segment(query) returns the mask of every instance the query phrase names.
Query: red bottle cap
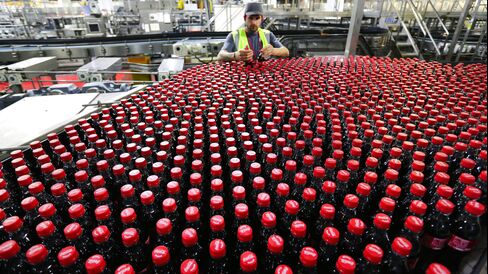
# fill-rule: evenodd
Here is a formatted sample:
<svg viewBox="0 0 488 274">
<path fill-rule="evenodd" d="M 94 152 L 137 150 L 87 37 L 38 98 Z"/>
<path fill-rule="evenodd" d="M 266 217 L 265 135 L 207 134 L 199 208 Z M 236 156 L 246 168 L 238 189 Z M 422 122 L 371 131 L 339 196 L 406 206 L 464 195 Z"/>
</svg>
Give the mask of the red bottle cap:
<svg viewBox="0 0 488 274">
<path fill-rule="evenodd" d="M 275 270 L 274 274 L 293 274 L 293 272 L 291 268 L 289 266 L 285 265 L 279 265 Z"/>
<path fill-rule="evenodd" d="M 38 212 L 40 216 L 44 218 L 48 218 L 52 216 L 56 213 L 56 209 L 55 206 L 51 203 L 47 203 L 39 207 Z"/>
<path fill-rule="evenodd" d="M 121 236 L 123 245 L 126 247 L 130 247 L 133 246 L 139 242 L 139 235 L 138 231 L 134 228 L 128 228 L 123 231 Z"/>
<path fill-rule="evenodd" d="M 187 222 L 195 222 L 200 220 L 200 213 L 198 208 L 194 206 L 190 206 L 185 209 L 185 218 Z"/>
<path fill-rule="evenodd" d="M 192 188 L 188 190 L 187 197 L 189 202 L 199 202 L 201 199 L 201 191 L 197 188 Z"/>
<path fill-rule="evenodd" d="M 18 255 L 21 249 L 17 242 L 13 240 L 8 240 L 0 244 L 0 259 L 9 261 L 8 260 Z"/>
<path fill-rule="evenodd" d="M 99 221 L 108 219 L 110 217 L 112 213 L 110 209 L 107 205 L 101 205 L 103 206 L 98 206 L 95 210 L 95 214 L 96 220 L 98 220 Z"/>
<path fill-rule="evenodd" d="M 52 221 L 43 221 L 36 226 L 36 230 L 37 234 L 40 238 L 45 238 L 50 236 L 54 233 L 55 229 L 55 227 Z"/>
<path fill-rule="evenodd" d="M 120 216 L 122 223 L 126 224 L 130 224 L 136 221 L 137 217 L 136 211 L 132 208 L 125 208 L 125 209 L 121 211 Z"/>
<path fill-rule="evenodd" d="M 245 252 L 241 254 L 240 259 L 240 267 L 242 271 L 247 272 L 253 272 L 257 270 L 258 263 L 257 258 L 257 257 L 253 252 L 249 251 L 245 251 Z"/>
<path fill-rule="evenodd" d="M 65 169 L 57 169 L 53 171 L 51 175 L 54 180 L 62 180 L 66 178 L 66 174 L 64 170 Z"/>
<path fill-rule="evenodd" d="M 88 258 L 85 263 L 85 269 L 88 274 L 99 274 L 105 271 L 106 266 L 106 262 L 102 255 L 98 254 L 97 254 Z"/>
<path fill-rule="evenodd" d="M 214 196 L 210 199 L 210 206 L 212 210 L 221 210 L 224 206 L 224 201 L 222 197 L 218 195 Z"/>
<path fill-rule="evenodd" d="M 75 222 L 75 223 L 68 224 L 64 229 L 63 231 L 65 236 L 67 240 L 73 240 L 77 239 L 81 236 L 83 231 L 80 225 L 80 224 Z"/>
<path fill-rule="evenodd" d="M 364 180 L 365 182 L 371 185 L 376 183 L 378 178 L 378 175 L 374 172 L 369 171 L 365 173 Z"/>
<path fill-rule="evenodd" d="M 171 213 L 176 211 L 177 207 L 176 201 L 172 198 L 166 198 L 163 202 L 163 211 L 166 213 Z"/>
<path fill-rule="evenodd" d="M 392 250 L 396 253 L 400 255 L 405 257 L 409 256 L 412 248 L 412 245 L 410 241 L 405 238 L 401 237 L 396 237 L 393 241 L 392 246 Z"/>
<path fill-rule="evenodd" d="M 316 197 L 316 193 L 315 189 L 311 188 L 305 188 L 303 191 L 302 196 L 303 200 L 308 202 L 312 202 L 315 201 Z"/>
<path fill-rule="evenodd" d="M 343 202 L 346 207 L 349 208 L 357 208 L 357 207 L 359 203 L 359 199 L 356 195 L 352 194 L 347 194 L 345 197 Z"/>
<path fill-rule="evenodd" d="M 363 252 L 363 257 L 371 263 L 377 265 L 381 263 L 382 259 L 384 254 L 382 249 L 378 246 L 374 244 L 368 244 L 365 248 Z"/>
<path fill-rule="evenodd" d="M 333 205 L 329 204 L 323 204 L 321 207 L 320 212 L 320 216 L 325 219 L 333 219 L 335 216 L 335 208 Z"/>
<path fill-rule="evenodd" d="M 58 254 L 57 253 L 57 257 L 59 264 L 63 267 L 69 267 L 75 263 L 78 259 L 79 258 L 79 254 L 75 247 L 73 246 L 67 246 L 60 250 Z"/>
<path fill-rule="evenodd" d="M 474 184 L 474 183 L 476 179 L 473 175 L 466 173 L 462 173 L 459 178 L 459 181 L 464 184 L 466 185 L 470 185 Z"/>
<path fill-rule="evenodd" d="M 66 193 L 66 186 L 64 184 L 60 183 L 57 183 L 51 186 L 51 191 L 52 195 L 57 196 L 59 196 L 65 193 Z"/>
<path fill-rule="evenodd" d="M 388 230 L 390 228 L 391 222 L 391 218 L 387 215 L 383 213 L 379 213 L 375 215 L 373 223 L 376 228 L 384 230 Z"/>
<path fill-rule="evenodd" d="M 268 239 L 267 243 L 267 247 L 270 252 L 276 254 L 280 254 L 283 252 L 284 246 L 284 241 L 282 237 L 278 235 L 271 235 Z"/>
<path fill-rule="evenodd" d="M 340 255 L 337 260 L 336 264 L 336 268 L 340 274 L 351 274 L 355 273 L 356 265 L 356 264 L 355 260 L 351 257 L 347 255 Z"/>
<path fill-rule="evenodd" d="M 415 196 L 418 197 L 423 197 L 425 194 L 426 190 L 425 186 L 422 185 L 417 183 L 415 183 L 411 185 L 410 189 L 410 193 Z"/>
<path fill-rule="evenodd" d="M 291 234 L 296 238 L 303 238 L 306 236 L 307 232 L 307 227 L 305 223 L 299 220 L 296 220 L 292 222 L 290 229 Z"/>
<path fill-rule="evenodd" d="M 449 269 L 441 264 L 437 263 L 431 263 L 427 269 L 425 273 L 428 274 L 449 274 L 451 273 Z"/>
<path fill-rule="evenodd" d="M 171 258 L 170 257 L 170 253 L 167 247 L 162 245 L 160 245 L 153 249 L 152 254 L 152 261 L 154 265 L 159 266 L 163 266 L 168 264 Z"/>
<path fill-rule="evenodd" d="M 338 170 L 337 176 L 337 180 L 339 180 L 341 182 L 348 182 L 350 178 L 350 173 L 348 171 L 344 170 L 340 170 L 339 172 Z"/>
<path fill-rule="evenodd" d="M 180 274 L 197 274 L 199 273 L 199 269 L 197 261 L 193 259 L 187 259 L 181 263 L 180 270 Z"/>
<path fill-rule="evenodd" d="M 182 233 L 181 235 L 182 239 L 182 243 L 186 248 L 191 247 L 197 244 L 198 240 L 198 235 L 196 230 L 192 228 L 186 228 Z"/>
<path fill-rule="evenodd" d="M 294 200 L 287 200 L 285 204 L 285 211 L 287 214 L 294 215 L 298 214 L 299 209 L 300 207 L 298 202 Z"/>
<path fill-rule="evenodd" d="M 418 171 L 412 171 L 409 177 L 412 182 L 417 183 L 422 183 L 424 179 L 424 174 L 422 172 Z"/>
<path fill-rule="evenodd" d="M 290 190 L 288 184 L 284 183 L 279 183 L 276 188 L 276 192 L 279 196 L 284 197 L 288 196 Z"/>
<path fill-rule="evenodd" d="M 398 173 L 397 171 L 392 169 L 388 169 L 385 173 L 385 178 L 386 178 L 391 181 L 396 181 L 398 178 Z"/>
<path fill-rule="evenodd" d="M 386 212 L 393 212 L 395 209 L 396 204 L 395 200 L 392 199 L 387 197 L 383 197 L 380 201 L 379 206 L 380 209 Z"/>
<path fill-rule="evenodd" d="M 20 218 L 17 216 L 11 216 L 13 217 L 9 217 L 3 221 L 2 225 L 4 230 L 9 233 L 15 232 L 21 228 L 24 223 L 21 218 Z"/>
<path fill-rule="evenodd" d="M 243 203 L 240 203 L 236 205 L 234 209 L 234 214 L 237 219 L 247 219 L 249 214 L 248 206 L 247 205 Z"/>
<path fill-rule="evenodd" d="M 133 267 L 129 264 L 122 264 L 115 270 L 114 274 L 134 274 L 136 273 Z"/>
<path fill-rule="evenodd" d="M 408 216 L 406 220 L 405 221 L 404 227 L 415 233 L 420 233 L 423 229 L 423 224 L 424 226 L 423 220 L 415 216 Z"/>
<path fill-rule="evenodd" d="M 225 220 L 223 216 L 219 215 L 215 215 L 211 217 L 210 222 L 210 227 L 213 233 L 214 232 L 219 232 L 224 230 L 225 228 Z"/>
<path fill-rule="evenodd" d="M 363 234 L 366 227 L 363 221 L 357 218 L 351 218 L 348 223 L 348 224 L 347 228 L 350 233 L 357 235 L 361 235 Z"/>
<path fill-rule="evenodd" d="M 322 239 L 326 244 L 331 245 L 336 245 L 339 243 L 340 237 L 340 231 L 333 227 L 326 227 L 323 232 L 322 235 Z"/>
<path fill-rule="evenodd" d="M 410 212 L 413 213 L 418 216 L 424 216 L 427 210 L 427 206 L 423 201 L 419 200 L 413 200 L 410 205 L 409 208 Z"/>
<path fill-rule="evenodd" d="M 38 200 L 35 197 L 31 196 L 30 197 L 24 198 L 21 202 L 21 206 L 24 211 L 30 211 L 36 208 L 39 204 Z"/>
<path fill-rule="evenodd" d="M 253 237 L 253 232 L 252 228 L 248 225 L 242 225 L 238 227 L 237 236 L 237 237 L 240 242 L 248 242 L 252 241 Z"/>
<path fill-rule="evenodd" d="M 69 191 L 67 196 L 68 196 L 69 201 L 72 203 L 76 203 L 80 202 L 83 198 L 83 194 L 81 190 L 79 189 L 74 189 L 70 191 Z"/>
<path fill-rule="evenodd" d="M 92 230 L 92 235 L 94 242 L 98 244 L 101 243 L 108 241 L 108 240 L 110 237 L 110 232 L 107 226 L 103 225 L 101 226 L 99 226 Z"/>
<path fill-rule="evenodd" d="M 465 207 L 465 211 L 474 216 L 478 217 L 482 215 L 485 211 L 486 207 L 482 204 L 476 201 L 472 200 L 468 202 Z"/>
<path fill-rule="evenodd" d="M 32 265 L 36 265 L 41 263 L 45 261 L 47 257 L 49 252 L 47 248 L 43 245 L 42 244 L 38 244 L 31 247 L 27 250 L 26 255 L 25 254 L 28 263 Z"/>
<path fill-rule="evenodd" d="M 77 219 L 82 217 L 85 216 L 86 211 L 85 207 L 81 204 L 77 203 L 69 207 L 68 212 L 71 219 Z"/>
<path fill-rule="evenodd" d="M 316 250 L 314 248 L 310 247 L 305 247 L 301 250 L 299 258 L 302 265 L 307 268 L 311 268 L 316 266 L 317 264 L 318 258 L 318 254 Z"/>
<path fill-rule="evenodd" d="M 437 172 L 434 177 L 434 180 L 438 183 L 443 184 L 441 185 L 446 185 L 448 184 L 450 180 L 450 176 L 446 173 L 442 172 Z"/>
<path fill-rule="evenodd" d="M 297 185 L 305 185 L 307 181 L 307 175 L 303 173 L 296 173 L 294 179 L 294 183 Z"/>
<path fill-rule="evenodd" d="M 371 191 L 371 186 L 369 184 L 363 183 L 359 183 L 356 188 L 356 192 L 358 195 L 365 196 L 369 196 L 369 195 Z"/>
<path fill-rule="evenodd" d="M 225 257 L 226 255 L 226 245 L 224 241 L 220 239 L 216 239 L 212 240 L 209 246 L 209 250 L 210 256 L 214 259 L 221 259 Z"/>
</svg>

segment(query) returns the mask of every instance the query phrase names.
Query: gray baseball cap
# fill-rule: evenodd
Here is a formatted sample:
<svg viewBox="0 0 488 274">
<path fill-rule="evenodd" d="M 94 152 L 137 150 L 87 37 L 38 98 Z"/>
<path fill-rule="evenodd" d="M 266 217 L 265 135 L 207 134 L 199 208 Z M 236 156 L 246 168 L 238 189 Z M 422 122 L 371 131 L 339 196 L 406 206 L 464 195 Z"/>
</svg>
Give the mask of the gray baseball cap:
<svg viewBox="0 0 488 274">
<path fill-rule="evenodd" d="M 245 15 L 247 16 L 256 15 L 260 15 L 264 16 L 264 13 L 262 3 L 254 2 L 250 2 L 246 4 L 245 11 Z"/>
</svg>

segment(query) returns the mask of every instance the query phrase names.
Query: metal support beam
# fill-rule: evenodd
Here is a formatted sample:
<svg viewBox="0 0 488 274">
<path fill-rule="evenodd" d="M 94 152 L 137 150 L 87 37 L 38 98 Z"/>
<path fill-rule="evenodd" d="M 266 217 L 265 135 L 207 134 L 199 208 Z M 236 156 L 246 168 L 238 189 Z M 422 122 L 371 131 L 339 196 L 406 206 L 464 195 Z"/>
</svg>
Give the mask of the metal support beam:
<svg viewBox="0 0 488 274">
<path fill-rule="evenodd" d="M 477 0 L 476 4 L 475 5 L 475 9 L 472 15 L 472 22 L 471 26 L 468 26 L 468 28 L 465 33 L 464 37 L 459 50 L 455 59 L 455 62 L 459 62 L 463 50 L 471 31 L 475 26 L 478 14 L 478 10 L 480 6 L 481 0 Z"/>
<path fill-rule="evenodd" d="M 454 53 L 455 48 L 459 39 L 462 30 L 463 30 L 464 26 L 464 22 L 468 14 L 473 2 L 473 0 L 466 0 L 462 11 L 458 20 L 456 28 L 454 32 L 452 40 L 451 39 L 449 50 L 446 59 L 447 62 L 450 62 Z"/>
<path fill-rule="evenodd" d="M 348 34 L 346 42 L 345 53 L 346 58 L 351 55 L 355 55 L 358 43 L 363 14 L 364 10 L 365 0 L 353 0 L 353 6 L 350 23 Z"/>
</svg>

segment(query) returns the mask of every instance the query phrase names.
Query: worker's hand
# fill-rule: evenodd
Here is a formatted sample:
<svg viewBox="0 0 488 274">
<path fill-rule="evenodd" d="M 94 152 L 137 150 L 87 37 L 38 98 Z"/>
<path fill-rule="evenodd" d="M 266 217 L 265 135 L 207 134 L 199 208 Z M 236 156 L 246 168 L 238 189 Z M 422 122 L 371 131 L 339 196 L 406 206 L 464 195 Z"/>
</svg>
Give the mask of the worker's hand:
<svg viewBox="0 0 488 274">
<path fill-rule="evenodd" d="M 243 49 L 245 50 L 240 50 L 236 52 L 236 59 L 239 61 L 252 61 L 253 57 L 253 51 L 248 49 Z"/>
<path fill-rule="evenodd" d="M 274 47 L 272 45 L 268 44 L 267 46 L 260 50 L 260 53 L 261 51 L 263 57 L 266 58 L 267 58 L 273 55 Z"/>
</svg>

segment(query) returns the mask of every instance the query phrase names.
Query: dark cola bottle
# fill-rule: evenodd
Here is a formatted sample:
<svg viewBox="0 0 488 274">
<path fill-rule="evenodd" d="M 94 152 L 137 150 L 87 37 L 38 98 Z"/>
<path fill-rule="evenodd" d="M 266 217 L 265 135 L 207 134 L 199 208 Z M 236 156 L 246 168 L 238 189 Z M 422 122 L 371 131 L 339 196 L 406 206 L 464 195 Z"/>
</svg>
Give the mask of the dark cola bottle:
<svg viewBox="0 0 488 274">
<path fill-rule="evenodd" d="M 383 213 L 379 213 L 375 215 L 373 221 L 373 225 L 369 227 L 364 236 L 363 240 L 364 244 L 375 244 L 379 246 L 384 250 L 389 250 L 391 243 L 390 238 L 388 233 L 390 228 L 391 222 L 391 218 L 387 215 Z"/>
<path fill-rule="evenodd" d="M 298 202 L 294 200 L 287 200 L 285 204 L 284 209 L 284 213 L 282 214 L 281 223 L 281 229 L 284 231 L 288 231 L 293 221 L 297 220 L 300 207 Z"/>
<path fill-rule="evenodd" d="M 99 226 L 92 230 L 92 238 L 95 245 L 95 250 L 110 262 L 115 259 L 118 253 L 118 247 L 113 235 L 111 233 L 107 226 Z"/>
<path fill-rule="evenodd" d="M 336 201 L 341 201 L 341 206 L 348 192 L 350 175 L 348 171 L 344 170 L 340 170 L 337 174 L 337 179 L 336 183 L 337 187 L 335 193 L 335 197 Z"/>
<path fill-rule="evenodd" d="M 228 273 L 229 267 L 227 257 L 227 250 L 225 242 L 221 239 L 215 239 L 210 242 L 209 248 L 210 260 L 208 263 L 208 269 L 209 273 L 213 273 L 220 274 Z"/>
<path fill-rule="evenodd" d="M 365 213 L 369 210 L 370 203 L 370 199 L 371 187 L 369 184 L 365 183 L 358 183 L 356 187 L 356 194 L 359 199 L 359 201 L 357 209 L 357 215 L 361 215 Z"/>
<path fill-rule="evenodd" d="M 290 195 L 290 188 L 288 184 L 284 183 L 281 183 L 277 185 L 275 192 L 275 200 L 274 198 L 272 205 L 274 213 L 275 212 L 281 212 L 285 207 L 285 205 Z M 280 217 L 283 214 L 279 214 Z"/>
<path fill-rule="evenodd" d="M 61 234 L 56 227 L 53 222 L 49 221 L 43 221 L 36 226 L 36 231 L 38 236 L 41 240 L 42 244 L 50 248 L 53 253 L 53 254 L 57 254 L 62 246 L 64 245 L 64 241 Z"/>
<path fill-rule="evenodd" d="M 382 248 L 374 244 L 368 244 L 363 251 L 363 256 L 358 259 L 356 272 L 361 273 L 373 273 L 377 274 L 382 273 L 382 265 L 383 257 L 384 253 Z"/>
<path fill-rule="evenodd" d="M 174 273 L 174 268 L 172 262 L 171 254 L 169 250 L 166 246 L 162 245 L 160 245 L 155 247 L 152 251 L 151 257 L 152 259 L 152 269 L 153 273 L 158 274 Z"/>
<path fill-rule="evenodd" d="M 336 192 L 336 184 L 332 181 L 325 181 L 322 183 L 321 190 L 319 193 L 319 203 L 322 204 L 329 204 L 336 205 L 335 190 Z"/>
<path fill-rule="evenodd" d="M 393 240 L 391 248 L 384 263 L 383 272 L 386 273 L 402 274 L 409 273 L 408 262 L 408 257 L 410 254 L 412 247 L 412 245 L 408 239 L 402 237 L 398 237 Z"/>
<path fill-rule="evenodd" d="M 291 195 L 293 198 L 299 200 L 302 194 L 304 189 L 307 182 L 307 175 L 304 173 L 299 172 L 301 173 L 296 173 L 294 179 L 294 184 L 292 184 L 293 188 Z"/>
<path fill-rule="evenodd" d="M 301 249 L 307 245 L 309 241 L 307 231 L 307 226 L 304 222 L 299 220 L 296 220 L 292 222 L 292 223 L 289 230 L 289 239 L 288 241 L 291 249 L 289 250 L 288 254 L 293 258 L 297 258 Z"/>
<path fill-rule="evenodd" d="M 8 239 L 16 241 L 21 247 L 23 251 L 28 249 L 31 244 L 33 243 L 34 239 L 34 235 L 31 235 L 28 229 L 24 224 L 21 218 L 17 216 L 12 216 L 5 219 L 2 224 L 4 230 L 7 234 Z"/>
<path fill-rule="evenodd" d="M 153 246 L 157 246 L 160 245 L 165 246 L 171 249 L 174 247 L 175 239 L 172 222 L 168 219 L 166 218 L 162 218 L 157 221 L 155 226 L 156 228 L 156 232 L 151 238 L 151 239 Z"/>
<path fill-rule="evenodd" d="M 47 203 L 49 199 L 48 195 L 45 191 L 45 187 L 44 186 L 41 182 L 37 181 L 32 183 L 28 186 L 29 192 L 32 196 L 36 198 L 41 204 Z"/>
<path fill-rule="evenodd" d="M 350 219 L 357 216 L 357 208 L 359 204 L 359 199 L 356 195 L 352 194 L 348 194 L 344 197 L 343 201 L 343 205 L 339 211 L 337 213 L 337 221 L 338 227 L 343 228 L 345 228 L 348 223 Z"/>
<path fill-rule="evenodd" d="M 144 243 L 141 242 L 142 239 L 140 239 L 138 230 L 134 228 L 128 228 L 123 231 L 121 236 L 123 248 L 123 255 L 127 256 L 127 260 L 123 260 L 128 262 L 135 267 L 135 271 L 139 272 L 145 268 L 148 264 L 146 251 Z"/>
<path fill-rule="evenodd" d="M 181 222 L 180 217 L 180 215 L 177 203 L 174 198 L 167 198 L 163 201 L 162 205 L 163 209 L 164 217 L 170 220 L 175 225 L 180 223 Z"/>
<path fill-rule="evenodd" d="M 41 244 L 37 244 L 29 248 L 25 254 L 26 261 L 32 273 L 38 273 L 47 274 L 56 273 L 58 270 L 53 258 L 54 254 L 50 253 L 47 247 Z"/>
<path fill-rule="evenodd" d="M 336 210 L 334 206 L 331 204 L 323 204 L 320 209 L 319 214 L 319 216 L 316 222 L 315 221 L 315 226 L 314 230 L 315 232 L 314 237 L 315 239 L 319 239 L 323 234 L 324 229 L 327 227 L 332 227 L 334 226 L 334 222 Z"/>
<path fill-rule="evenodd" d="M 304 189 L 302 194 L 300 214 L 300 218 L 306 222 L 311 222 L 311 221 L 316 219 L 317 210 L 316 205 L 316 201 L 317 193 L 315 189 L 310 187 Z"/>
<path fill-rule="evenodd" d="M 270 272 L 274 270 L 279 265 L 284 262 L 285 257 L 284 250 L 284 239 L 280 236 L 275 234 L 269 237 L 266 242 L 267 249 L 265 254 L 265 258 L 264 262 L 263 269 Z"/>
<path fill-rule="evenodd" d="M 39 204 L 38 200 L 34 197 L 31 196 L 26 198 L 21 201 L 21 206 L 24 212 L 24 218 L 23 216 L 24 225 L 28 227 L 30 231 L 31 230 L 34 230 L 36 225 L 39 221 L 38 208 Z"/>
<path fill-rule="evenodd" d="M 186 228 L 186 229 L 182 231 L 181 235 L 182 247 L 180 251 L 181 253 L 180 258 L 181 260 L 192 259 L 196 260 L 197 262 L 201 260 L 202 256 L 202 248 L 200 244 L 199 243 L 199 238 L 197 230 L 196 230 L 192 228 Z"/>
<path fill-rule="evenodd" d="M 348 254 L 352 256 L 358 256 L 361 251 L 363 243 L 363 237 L 366 227 L 366 226 L 362 220 L 357 218 L 353 218 L 348 221 L 347 230 L 344 234 L 344 236 L 341 241 L 340 245 L 341 253 L 344 254 Z"/>
<path fill-rule="evenodd" d="M 406 238 L 410 242 L 412 247 L 410 253 L 408 257 L 407 264 L 409 271 L 413 271 L 417 265 L 420 255 L 421 247 L 420 238 L 420 234 L 422 233 L 424 226 L 424 222 L 420 218 L 413 216 L 408 216 L 406 220 L 402 229 L 397 235 Z"/>
<path fill-rule="evenodd" d="M 4 271 L 7 269 L 13 273 L 22 273 L 25 269 L 26 265 L 22 253 L 20 245 L 14 240 L 8 240 L 0 244 L 0 265 Z"/>
<path fill-rule="evenodd" d="M 87 236 L 88 236 L 86 232 L 84 233 L 83 229 L 80 224 L 76 223 L 71 223 L 66 226 L 63 230 L 64 236 L 68 245 L 73 246 L 75 247 L 80 254 L 82 258 L 84 258 L 88 257 L 89 253 L 90 250 L 91 252 L 91 248 L 89 245 L 88 241 L 86 241 Z"/>
<path fill-rule="evenodd" d="M 454 209 L 454 204 L 448 200 L 440 199 L 436 204 L 434 209 L 426 216 L 424 233 L 421 240 L 422 246 L 420 258 L 416 270 L 422 272 L 427 268 L 430 262 L 437 261 L 443 254 L 442 250 L 443 250 L 447 243 L 451 234 L 451 227 L 450 216 Z"/>
<path fill-rule="evenodd" d="M 83 265 L 82 260 L 79 253 L 75 247 L 73 246 L 69 246 L 62 248 L 57 254 L 57 260 L 60 266 L 59 272 L 60 271 L 64 272 L 62 273 L 77 274 L 82 274 L 83 272 Z"/>
<path fill-rule="evenodd" d="M 236 255 L 238 260 L 239 258 L 239 254 L 243 254 L 242 253 L 247 250 L 250 251 L 254 250 L 253 234 L 253 230 L 251 226 L 247 225 L 241 225 L 237 230 L 237 240 L 234 248 L 235 250 L 235 257 Z"/>
<path fill-rule="evenodd" d="M 277 220 L 276 215 L 272 212 L 268 211 L 264 213 L 263 212 L 261 219 L 260 218 L 261 226 L 260 232 L 259 235 L 259 243 L 261 244 L 265 244 L 268 239 L 271 235 L 275 234 L 277 229 L 276 230 Z"/>
<path fill-rule="evenodd" d="M 199 266 L 198 262 L 194 259 L 187 259 L 183 261 L 180 266 L 180 274 L 198 274 L 199 272 Z"/>
<path fill-rule="evenodd" d="M 334 263 L 336 262 L 339 242 L 340 240 L 340 232 L 335 228 L 331 226 L 324 228 L 321 237 L 320 245 L 319 250 L 319 267 L 320 273 L 326 273 L 332 271 L 334 268 Z"/>
<path fill-rule="evenodd" d="M 217 195 L 210 198 L 210 216 L 218 215 L 225 216 L 224 200 L 222 197 L 222 196 Z"/>
<path fill-rule="evenodd" d="M 485 212 L 485 206 L 478 202 L 474 201 L 470 201 L 466 205 L 463 212 L 456 218 L 452 224 L 452 229 L 451 227 L 452 234 L 448 242 L 442 258 L 440 261 L 448 267 L 452 272 L 457 272 L 459 268 L 459 264 L 464 256 L 473 249 L 481 232 L 480 223 L 480 218 Z"/>
</svg>

